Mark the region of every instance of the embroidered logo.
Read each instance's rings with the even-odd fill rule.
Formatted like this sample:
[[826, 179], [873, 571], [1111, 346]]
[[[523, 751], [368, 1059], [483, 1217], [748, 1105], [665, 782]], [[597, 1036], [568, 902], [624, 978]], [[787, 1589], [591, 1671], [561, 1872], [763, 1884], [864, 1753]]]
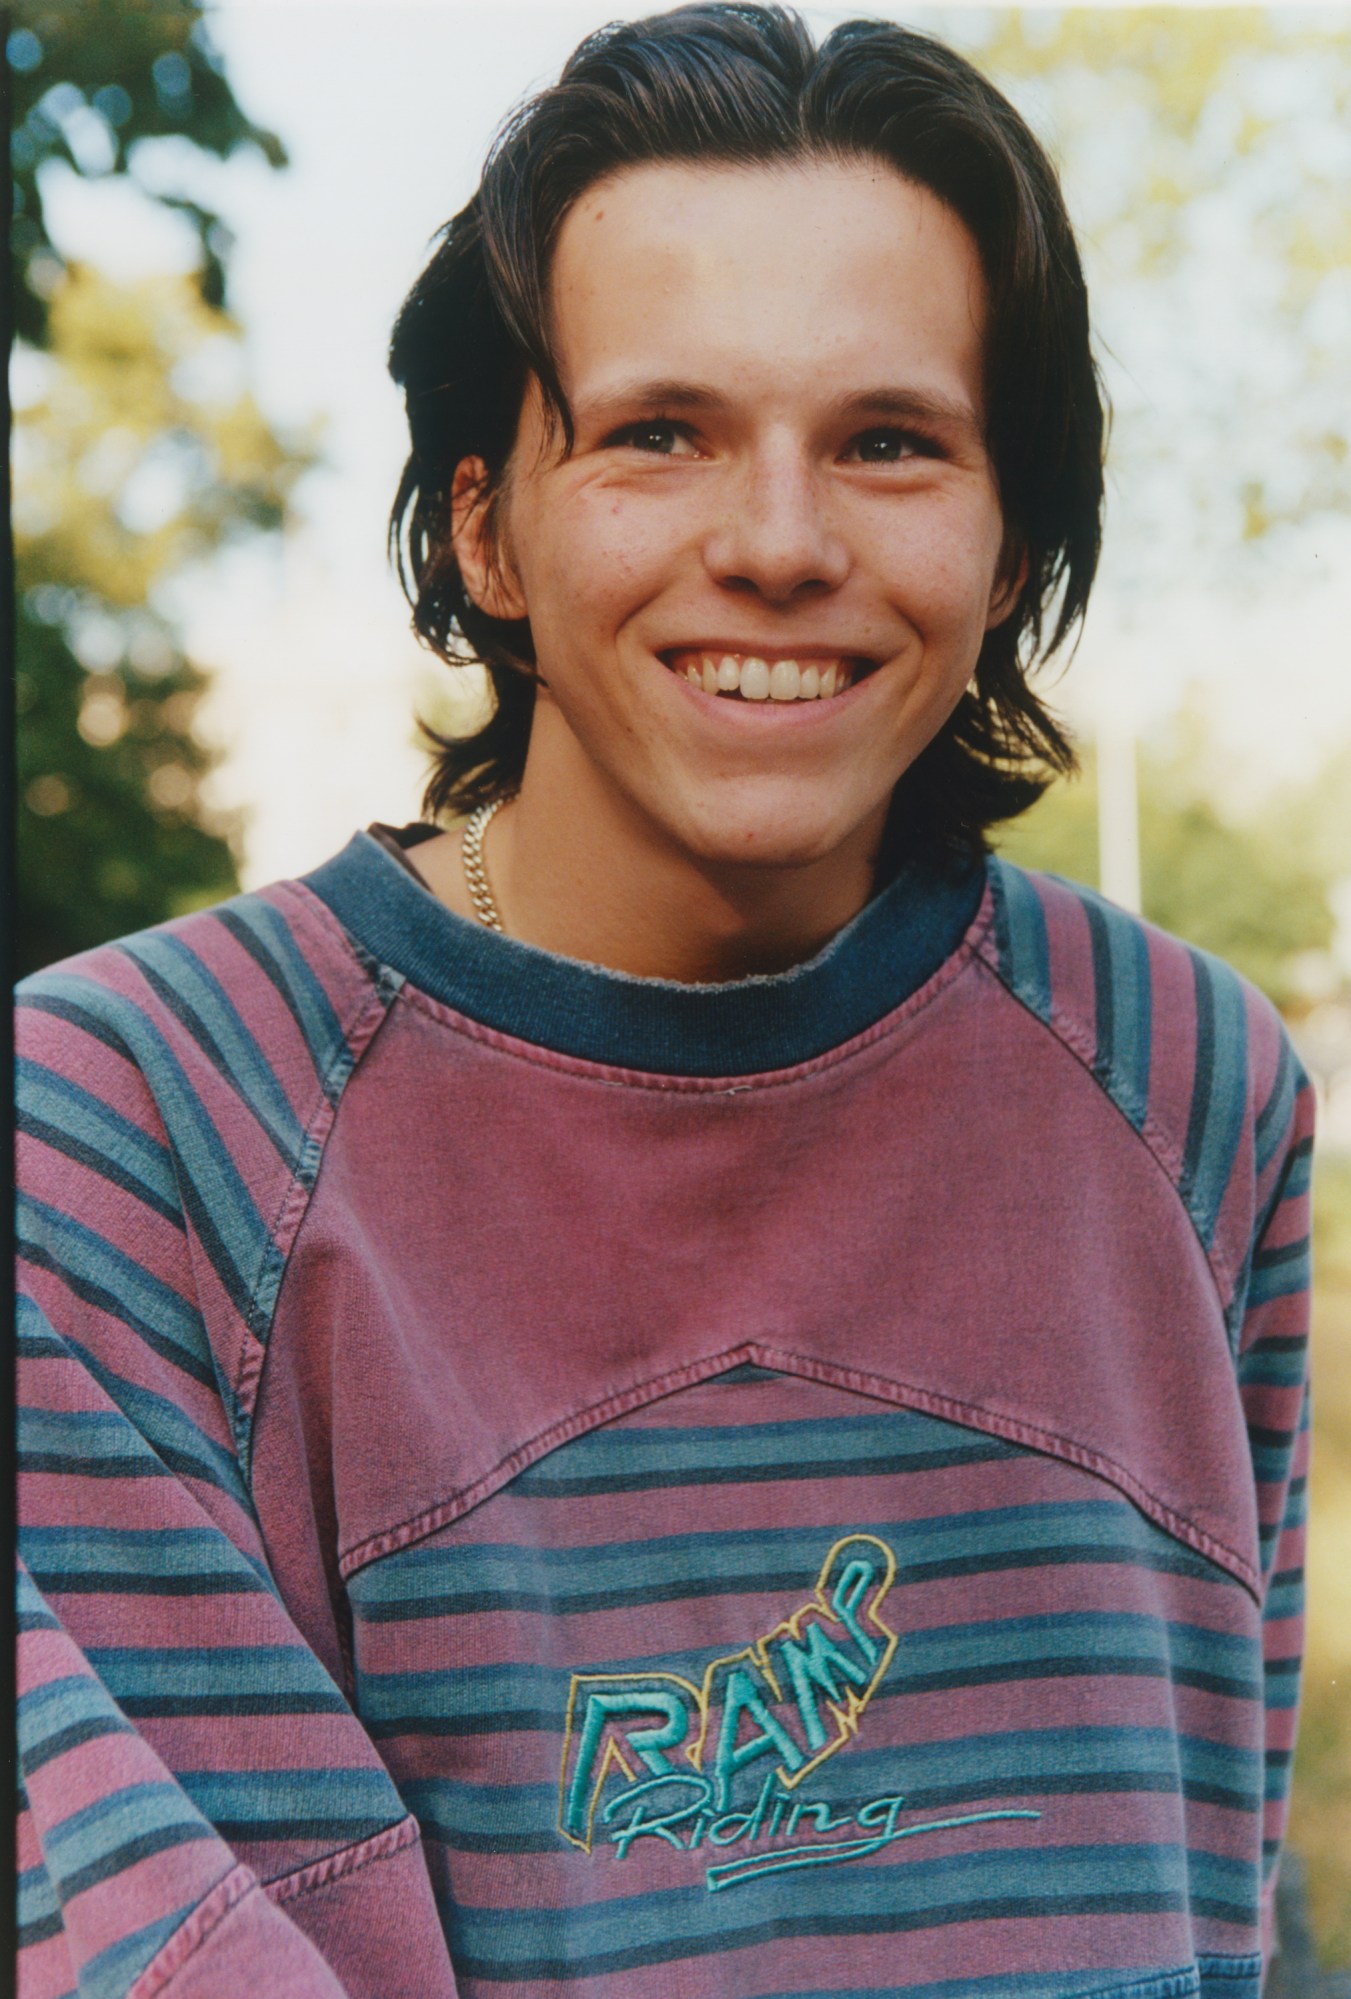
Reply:
[[825, 1559], [814, 1592], [804, 1604], [742, 1650], [710, 1662], [700, 1684], [675, 1673], [574, 1674], [569, 1695], [560, 1781], [559, 1832], [586, 1853], [602, 1837], [624, 1860], [638, 1840], [655, 1838], [681, 1851], [792, 1839], [805, 1827], [818, 1835], [853, 1827], [853, 1838], [775, 1847], [706, 1869], [706, 1886], [715, 1891], [767, 1873], [864, 1857], [905, 1837], [983, 1821], [1038, 1818], [1033, 1811], [984, 1812], [902, 1826], [903, 1795], [877, 1797], [850, 1812], [806, 1795], [803, 1787], [813, 1772], [852, 1741], [895, 1652], [899, 1637], [881, 1613], [896, 1572], [895, 1554], [879, 1538], [859, 1533], [837, 1542]]

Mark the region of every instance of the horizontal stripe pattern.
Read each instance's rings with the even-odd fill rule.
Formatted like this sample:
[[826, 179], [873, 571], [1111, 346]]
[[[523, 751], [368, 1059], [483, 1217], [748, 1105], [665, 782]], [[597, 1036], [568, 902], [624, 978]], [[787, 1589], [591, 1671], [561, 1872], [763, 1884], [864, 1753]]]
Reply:
[[[349, 1589], [363, 1623], [528, 1610], [564, 1617], [692, 1598], [795, 1588], [799, 1584], [798, 1535], [763, 1531], [721, 1535], [712, 1546], [692, 1534], [649, 1540], [637, 1574], [630, 1542], [561, 1550], [505, 1544], [435, 1545], [361, 1571]], [[947, 1578], [1012, 1568], [1079, 1563], [1147, 1565], [1167, 1572], [1206, 1576], [1210, 1571], [1202, 1556], [1150, 1530], [1139, 1514], [1115, 1501], [1094, 1498], [1070, 1505], [997, 1509], [986, 1515], [967, 1512], [918, 1522], [858, 1524], [848, 1531], [892, 1534], [898, 1559], [910, 1579]]]
[[[293, 1625], [272, 1581], [247, 1484], [248, 1356], [266, 1338], [278, 1279], [342, 1089], [398, 983], [372, 978], [319, 907], [297, 890], [226, 906], [54, 969], [19, 990], [20, 1286], [19, 1320], [20, 1596], [21, 1916], [25, 1991], [37, 1998], [121, 1999], [160, 1951], [246, 1859], [264, 1875], [286, 1874], [383, 1833], [406, 1816], [395, 1787], [332, 1677]], [[331, 1994], [329, 1977], [313, 1958], [312, 1992]]]
[[[520, 1474], [513, 1487], [518, 1497], [566, 1497], [684, 1487], [704, 1483], [784, 1482], [836, 1476], [840, 1456], [828, 1429], [822, 1431], [823, 1454], [817, 1459], [783, 1455], [784, 1441], [798, 1442], [796, 1424], [753, 1424], [681, 1431], [605, 1428], [578, 1439], [561, 1465], [556, 1454]], [[857, 1474], [915, 1474], [1016, 1456], [1014, 1447], [998, 1440], [920, 1417], [901, 1431], [888, 1414], [852, 1420], [848, 1427], [848, 1457]]]
[[[1186, 1963], [1194, 1927], [1239, 1959], [1255, 1933], [1260, 1876], [1263, 1666], [1256, 1612], [1245, 1592], [1090, 1476], [1002, 1443], [1000, 1477], [1021, 1487], [1021, 1504], [989, 1489], [987, 1439], [932, 1417], [833, 1393], [822, 1417], [785, 1381], [779, 1419], [700, 1423], [709, 1399], [686, 1393], [560, 1447], [462, 1523], [352, 1576], [358, 1708], [422, 1826], [462, 1990], [537, 1993], [601, 1989], [603, 1980], [667, 1976], [693, 1994], [723, 1991], [714, 1959], [733, 1949], [749, 1990], [795, 1990], [771, 1982], [788, 1941], [806, 1990], [869, 1960], [882, 1937], [905, 1938], [906, 1963], [932, 1980], [959, 1963], [980, 1977], [988, 1925], [1025, 1924], [1093, 1963], [1097, 1934], [1149, 1956], [1171, 1940]], [[906, 1825], [959, 1821], [876, 1857], [787, 1868], [710, 1893], [705, 1869], [775, 1849], [773, 1843], [677, 1852], [655, 1836], [619, 1855], [604, 1832], [586, 1854], [559, 1834], [560, 1778], [569, 1709], [594, 1684], [669, 1675], [688, 1686], [809, 1600], [824, 1557], [849, 1536], [868, 1536], [894, 1550], [896, 1570], [882, 1613], [899, 1638], [889, 1667], [844, 1747], [817, 1770], [803, 1795], [838, 1817], [899, 1795]], [[811, 1528], [740, 1527], [709, 1470], [743, 1468], [749, 1493], [810, 1465]], [[634, 1537], [630, 1496], [664, 1483], [685, 1531]], [[446, 1672], [467, 1621], [492, 1632], [492, 1660]], [[966, 1484], [961, 1512], [926, 1513], [935, 1465]], [[1050, 1571], [1068, 1579], [1083, 1608], [1026, 1609]], [[746, 1389], [763, 1412], [780, 1386], [763, 1378]], [[734, 1806], [748, 1812], [760, 1773]]]
[[[1266, 1890], [1269, 1901], [1286, 1819], [1301, 1645], [1308, 1447], [1307, 1360], [1310, 1271], [1310, 1174], [1314, 1107], [1312, 1089], [1272, 1008], [1221, 962], [1169, 939], [1077, 885], [1021, 871], [997, 860], [990, 869], [994, 919], [986, 958], [1010, 992], [1087, 1066], [1171, 1178], [1211, 1261], [1233, 1347], [1256, 1479], [1260, 1553], [1267, 1592], [1263, 1603], [1267, 1722]], [[1144, 1023], [1153, 1018], [1175, 1025], [1191, 1023], [1190, 1060], [1149, 1058]]]
[[18, 1579], [20, 1616], [18, 1740], [22, 1787], [19, 1852], [41, 1855], [20, 1874], [21, 1948], [49, 1990], [78, 1989], [104, 1999], [123, 1994], [190, 1910], [234, 1864], [223, 1843], [117, 1707], [21, 1568]]
[[[913, 1994], [1052, 1999], [1257, 1999], [1257, 1895], [1270, 1889], [1284, 1825], [1298, 1689], [1307, 1462], [1306, 1333], [1310, 1091], [1270, 1010], [1229, 972], [1081, 890], [993, 862], [988, 927], [973, 932], [996, 1004], [1028, 1010], [1121, 1114], [1123, 1144], [1148, 1146], [1189, 1217], [1225, 1310], [1252, 1452], [1264, 1583], [1261, 1615], [1233, 1580], [1085, 1472], [921, 1414], [788, 1384], [753, 1369], [727, 1381], [724, 1417], [683, 1393], [555, 1449], [454, 1527], [357, 1571], [337, 1612], [354, 1623], [354, 1715], [336, 1633], [307, 1643], [273, 1580], [249, 1489], [254, 1399], [280, 1286], [346, 1086], [400, 985], [295, 884], [226, 905], [47, 973], [20, 993], [22, 1477], [20, 1903], [27, 1985], [34, 1999], [121, 1995], [245, 1861], [268, 1880], [381, 1841], [413, 1810], [462, 1993], [773, 1999]], [[883, 1609], [897, 1645], [858, 1713], [830, 1653], [801, 1660], [796, 1726], [845, 1731], [801, 1783], [802, 1829], [761, 1839], [710, 1819], [697, 1852], [650, 1832], [622, 1852], [603, 1817], [589, 1853], [559, 1830], [569, 1700], [584, 1726], [589, 1674], [690, 1688], [731, 1686], [729, 1660], [808, 1602], [830, 1548], [853, 1537], [884, 1543], [898, 1564]], [[762, 1723], [751, 1708], [725, 1742], [746, 1818], [768, 1757], [737, 1765]], [[823, 1813], [843, 1856], [820, 1864]], [[612, 1751], [633, 1759], [642, 1747], [616, 1723]]]
[[[1106, 1610], [954, 1623], [907, 1632], [905, 1676], [879, 1688], [873, 1701], [1029, 1679], [1046, 1680], [1084, 1676], [1159, 1679], [1240, 1700], [1261, 1700], [1264, 1683], [1250, 1641], [1222, 1629]], [[400, 1734], [479, 1734], [548, 1728], [566, 1705], [570, 1674], [566, 1667], [497, 1664], [442, 1672], [367, 1672], [360, 1679], [361, 1713], [376, 1738]], [[604, 1669], [638, 1674], [665, 1668], [698, 1682], [719, 1648], [706, 1647], [692, 1651], [607, 1659]]]
[[828, 1938], [838, 1959], [850, 1937], [906, 1938], [911, 1955], [918, 1932], [937, 1929], [955, 1952], [955, 1929], [989, 1921], [1054, 1926], [1078, 1919], [1135, 1918], [1138, 1928], [1182, 1915], [1188, 1905], [1213, 1908], [1218, 1920], [1243, 1921], [1249, 1915], [1241, 1872], [1223, 1861], [1152, 1846], [1116, 1848], [1112, 1856], [1113, 1888], [1102, 1886], [1103, 1856], [1099, 1848], [1046, 1848], [1034, 1854], [1003, 1853], [993, 1868], [985, 1855], [962, 1853], [941, 1861], [915, 1861], [902, 1869], [836, 1868], [795, 1884], [789, 1909], [775, 1883], [750, 1882], [731, 1909], [698, 1889], [562, 1910], [513, 1909], [509, 1924], [498, 1914], [452, 1905], [446, 1911], [457, 1963], [470, 1981], [517, 1986], [575, 1984], [581, 1960], [599, 1977], [678, 1960], [683, 1963], [788, 1940]]

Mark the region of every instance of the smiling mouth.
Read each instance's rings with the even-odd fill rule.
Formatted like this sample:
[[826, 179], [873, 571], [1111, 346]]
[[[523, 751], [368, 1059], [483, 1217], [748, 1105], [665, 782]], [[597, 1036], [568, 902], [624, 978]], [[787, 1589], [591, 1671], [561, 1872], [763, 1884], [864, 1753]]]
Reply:
[[802, 659], [789, 655], [773, 657], [731, 651], [682, 649], [661, 655], [665, 665], [679, 677], [708, 694], [741, 701], [772, 704], [827, 700], [839, 695], [873, 670], [875, 662], [845, 655]]

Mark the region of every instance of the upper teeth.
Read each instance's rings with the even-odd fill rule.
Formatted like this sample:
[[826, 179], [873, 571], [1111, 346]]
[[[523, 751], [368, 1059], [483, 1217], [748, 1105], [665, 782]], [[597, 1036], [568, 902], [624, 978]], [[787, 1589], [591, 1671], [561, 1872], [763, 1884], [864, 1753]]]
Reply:
[[846, 662], [833, 660], [823, 664], [813, 661], [802, 664], [791, 658], [778, 659], [771, 664], [761, 657], [730, 654], [682, 653], [675, 658], [675, 670], [708, 694], [739, 692], [744, 700], [785, 702], [826, 698], [843, 691], [852, 683], [852, 670]]

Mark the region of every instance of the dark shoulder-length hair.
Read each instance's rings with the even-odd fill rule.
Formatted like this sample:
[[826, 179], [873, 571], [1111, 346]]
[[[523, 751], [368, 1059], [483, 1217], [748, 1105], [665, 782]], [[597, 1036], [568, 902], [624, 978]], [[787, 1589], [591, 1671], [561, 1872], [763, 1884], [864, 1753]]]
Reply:
[[450, 542], [450, 492], [456, 464], [473, 455], [487, 464], [489, 496], [500, 496], [528, 377], [538, 378], [548, 416], [572, 448], [572, 424], [549, 339], [548, 286], [551, 257], [566, 213], [589, 186], [611, 173], [647, 162], [759, 163], [875, 157], [941, 198], [967, 225], [981, 258], [990, 298], [985, 343], [987, 438], [1010, 546], [1027, 564], [1014, 612], [986, 636], [971, 683], [944, 726], [903, 776], [894, 795], [879, 864], [886, 873], [911, 854], [965, 859], [986, 848], [987, 828], [1022, 811], [1075, 759], [1066, 735], [1028, 684], [1030, 667], [1057, 650], [1082, 619], [1100, 551], [1104, 410], [1090, 348], [1086, 292], [1077, 249], [1052, 164], [1017, 112], [971, 64], [935, 40], [892, 24], [860, 20], [838, 26], [818, 48], [793, 10], [738, 3], [694, 6], [604, 28], [580, 43], [558, 80], [509, 116], [490, 150], [478, 192], [444, 228], [394, 327], [389, 368], [405, 394], [412, 445], [391, 514], [390, 539], [420, 638], [451, 664], [477, 658], [491, 677], [493, 710], [485, 725], [463, 736], [433, 736], [439, 756], [423, 804], [430, 816], [467, 811], [520, 784], [535, 701], [534, 654], [528, 625], [486, 617], [468, 596]]

